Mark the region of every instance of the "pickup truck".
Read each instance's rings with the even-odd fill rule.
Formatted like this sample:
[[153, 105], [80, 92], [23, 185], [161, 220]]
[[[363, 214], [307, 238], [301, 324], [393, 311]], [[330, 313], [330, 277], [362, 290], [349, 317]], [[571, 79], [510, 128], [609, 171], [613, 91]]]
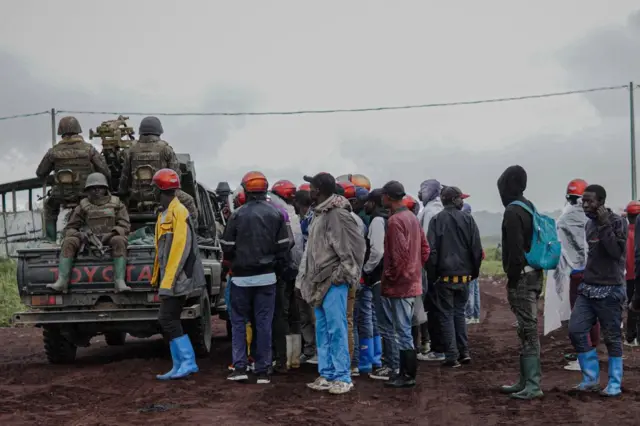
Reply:
[[[48, 247], [26, 248], [17, 251], [17, 284], [22, 302], [29, 308], [28, 312], [14, 313], [13, 320], [14, 324], [32, 325], [43, 329], [44, 347], [48, 361], [54, 364], [71, 363], [75, 361], [78, 347], [88, 347], [93, 336], [104, 335], [107, 345], [124, 345], [127, 334], [137, 338], [145, 338], [162, 333], [157, 319], [160, 303], [157, 292], [150, 284], [156, 248], [148, 240], [141, 244], [129, 244], [126, 281], [133, 291], [116, 294], [113, 290], [113, 270], [110, 253], [101, 258], [92, 253], [81, 253], [74, 262], [68, 294], [56, 293], [46, 288], [47, 284], [55, 282], [57, 278], [60, 247], [52, 244]], [[219, 204], [216, 193], [196, 181], [193, 163], [187, 154], [178, 154], [182, 171], [182, 189], [194, 197], [199, 214], [197, 226], [199, 248], [206, 275], [206, 285], [203, 291], [199, 290], [189, 295], [181, 316], [185, 332], [189, 335], [198, 356], [206, 356], [211, 350], [212, 333], [211, 316], [224, 311], [224, 302], [221, 298], [221, 250], [219, 244], [216, 220], [220, 219]], [[143, 227], [153, 232], [156, 216], [135, 213], [130, 210], [132, 232]]]

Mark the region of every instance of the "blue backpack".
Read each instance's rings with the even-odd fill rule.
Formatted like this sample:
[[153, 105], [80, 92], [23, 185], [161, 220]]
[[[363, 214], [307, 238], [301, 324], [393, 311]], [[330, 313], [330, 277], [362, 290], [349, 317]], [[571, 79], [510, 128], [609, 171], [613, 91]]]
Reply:
[[514, 201], [509, 205], [516, 205], [521, 207], [532, 215], [532, 223], [533, 231], [530, 251], [525, 254], [526, 261], [532, 268], [537, 269], [550, 270], [556, 268], [559, 262], [561, 254], [561, 245], [558, 238], [555, 221], [553, 218], [539, 214], [535, 208], [531, 209], [527, 204], [520, 201]]

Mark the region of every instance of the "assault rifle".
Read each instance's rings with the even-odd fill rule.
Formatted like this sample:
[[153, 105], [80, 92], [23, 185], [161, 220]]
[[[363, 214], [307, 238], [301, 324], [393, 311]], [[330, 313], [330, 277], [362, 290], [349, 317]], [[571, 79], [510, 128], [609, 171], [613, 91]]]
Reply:
[[95, 137], [101, 138], [102, 142], [102, 154], [111, 172], [111, 191], [117, 191], [123, 165], [125, 150], [131, 147], [135, 141], [135, 132], [133, 127], [128, 126], [126, 121], [130, 118], [120, 114], [117, 119], [104, 121], [94, 130], [90, 128], [89, 135], [90, 141]]
[[104, 257], [106, 253], [107, 249], [103, 245], [101, 239], [97, 236], [90, 230], [85, 230], [84, 233], [85, 238], [83, 239], [82, 244], [80, 248], [80, 252], [86, 251], [100, 258]]

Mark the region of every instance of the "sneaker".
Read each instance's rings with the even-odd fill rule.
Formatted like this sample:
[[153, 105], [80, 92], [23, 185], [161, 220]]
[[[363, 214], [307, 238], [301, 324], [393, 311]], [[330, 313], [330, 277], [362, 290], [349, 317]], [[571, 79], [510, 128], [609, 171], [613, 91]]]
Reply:
[[564, 367], [565, 370], [572, 371], [581, 371], [581, 368], [578, 361], [569, 361], [567, 365], [565, 366]]
[[461, 367], [461, 363], [459, 361], [455, 360], [446, 360], [442, 362], [441, 366], [447, 368], [457, 368]]
[[577, 354], [575, 353], [568, 353], [564, 355], [564, 359], [567, 361], [577, 361]]
[[262, 373], [263, 374], [258, 374], [257, 377], [256, 383], [259, 384], [270, 384], [271, 382], [270, 377], [268, 374]]
[[227, 380], [236, 381], [245, 381], [249, 379], [247, 372], [242, 372], [236, 369], [232, 372], [232, 373], [227, 376]]
[[353, 389], [354, 387], [353, 383], [348, 383], [340, 381], [334, 381], [331, 386], [328, 393], [336, 395], [343, 394], [347, 393]]
[[461, 355], [458, 360], [461, 364], [470, 364], [471, 362], [471, 358], [469, 354], [463, 354], [465, 355]]
[[360, 372], [358, 367], [354, 367], [352, 368], [351, 369], [351, 374], [350, 372], [351, 377], [358, 377], [360, 376]]
[[311, 383], [307, 383], [307, 387], [314, 390], [321, 391], [327, 391], [331, 388], [332, 384], [333, 383], [329, 382], [326, 378], [322, 377], [318, 377], [315, 381]]
[[445, 355], [441, 353], [431, 352], [430, 352], [426, 354], [419, 354], [417, 355], [417, 359], [421, 361], [430, 361], [441, 362], [445, 360]]
[[473, 318], [466, 318], [466, 320], [465, 320], [467, 325], [473, 324], [474, 323], [473, 320], [474, 322]]
[[640, 346], [640, 345], [637, 338], [631, 341], [630, 342], [625, 340], [623, 343], [624, 343], [624, 345], [631, 347], [636, 347]]
[[305, 363], [317, 365], [318, 364], [317, 355], [310, 357], [303, 354], [300, 358], [300, 363], [303, 364]]
[[472, 321], [473, 321], [472, 324], [480, 324], [480, 318], [473, 318]]
[[393, 370], [388, 367], [384, 366], [375, 370], [371, 373], [369, 374], [370, 378], [378, 380], [384, 380], [386, 381], [390, 379], [394, 374]]
[[430, 352], [430, 343], [428, 342], [424, 342], [426, 343], [422, 343], [419, 349], [419, 353], [424, 354], [428, 354], [426, 353]]

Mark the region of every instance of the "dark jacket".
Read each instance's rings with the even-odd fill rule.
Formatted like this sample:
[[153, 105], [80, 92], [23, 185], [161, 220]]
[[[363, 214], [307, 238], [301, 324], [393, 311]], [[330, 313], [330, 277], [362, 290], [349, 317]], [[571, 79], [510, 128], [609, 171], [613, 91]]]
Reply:
[[221, 241], [225, 261], [230, 262], [230, 266], [234, 276], [239, 277], [260, 275], [274, 272], [280, 275], [287, 266], [286, 260], [290, 245], [285, 219], [281, 213], [276, 209], [264, 198], [257, 199], [247, 200], [247, 203], [233, 213], [228, 222]]
[[[365, 240], [366, 244], [366, 249], [363, 270], [363, 277], [365, 285], [373, 285], [381, 280], [383, 270], [384, 242], [384, 237], [386, 233], [388, 214], [389, 212], [379, 207], [371, 216], [370, 223], [368, 227], [368, 234]], [[368, 265], [370, 260], [375, 261], [371, 259], [372, 253], [372, 249], [377, 254], [382, 256], [372, 270], [366, 270], [372, 265]], [[382, 244], [379, 248], [374, 246], [378, 244], [379, 236], [373, 235], [379, 230], [378, 223], [383, 223]], [[371, 241], [373, 237], [375, 241]]]
[[599, 285], [622, 285], [626, 283], [625, 274], [627, 223], [625, 219], [609, 210], [610, 214], [608, 223], [601, 225], [595, 220], [590, 219], [586, 225], [586, 235], [588, 247], [587, 264], [584, 272], [583, 281], [588, 284]]
[[465, 213], [453, 206], [446, 206], [444, 210], [433, 217], [429, 224], [428, 233], [428, 241], [431, 251], [427, 265], [428, 281], [435, 280], [440, 277], [470, 276], [474, 279], [478, 277], [482, 260], [482, 248], [479, 231], [474, 219], [470, 214]]
[[425, 236], [415, 215], [405, 207], [391, 215], [388, 220], [384, 244], [384, 267], [381, 282], [381, 292], [383, 296], [391, 298], [402, 298], [415, 297], [422, 294], [422, 270], [429, 257], [430, 250]]
[[515, 285], [527, 264], [524, 254], [530, 251], [533, 232], [533, 217], [521, 207], [509, 204], [514, 201], [519, 201], [523, 202], [533, 209], [533, 204], [523, 196], [527, 181], [526, 171], [521, 166], [510, 166], [499, 178], [497, 184], [502, 202], [505, 207], [502, 225], [502, 258], [503, 268], [507, 276], [509, 284]]

